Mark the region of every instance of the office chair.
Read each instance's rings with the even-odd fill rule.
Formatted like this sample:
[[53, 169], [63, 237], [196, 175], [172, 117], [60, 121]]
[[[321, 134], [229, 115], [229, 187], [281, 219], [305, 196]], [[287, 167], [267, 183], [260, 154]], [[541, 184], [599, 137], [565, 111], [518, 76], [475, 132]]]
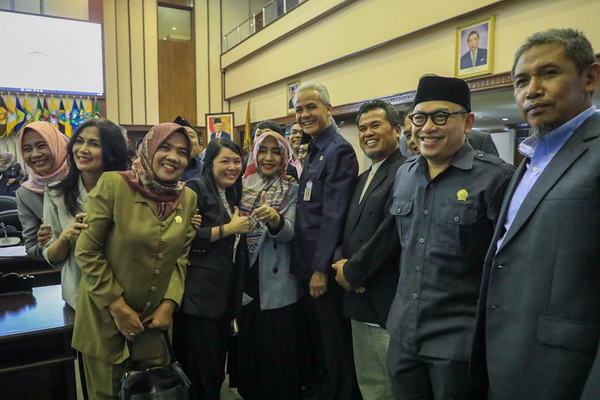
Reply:
[[11, 196], [1, 195], [0, 196], [0, 211], [11, 210], [15, 210], [17, 209], [17, 205], [16, 198]]
[[[4, 224], [10, 233], [10, 227], [14, 227], [15, 231], [22, 232], [22, 226], [20, 221], [18, 217], [18, 212], [16, 208], [15, 209], [0, 211], [0, 224]], [[4, 236], [4, 233], [2, 229], [0, 229], [0, 236]]]

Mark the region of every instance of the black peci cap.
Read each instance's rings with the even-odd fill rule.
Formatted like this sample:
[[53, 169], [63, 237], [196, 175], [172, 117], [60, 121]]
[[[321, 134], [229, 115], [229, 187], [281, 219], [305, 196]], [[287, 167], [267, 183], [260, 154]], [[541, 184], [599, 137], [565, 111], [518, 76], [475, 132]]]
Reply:
[[471, 95], [470, 90], [466, 82], [460, 79], [447, 77], [433, 76], [425, 76], [420, 79], [414, 102], [414, 106], [422, 102], [431, 101], [448, 101], [462, 106], [469, 112], [471, 112]]

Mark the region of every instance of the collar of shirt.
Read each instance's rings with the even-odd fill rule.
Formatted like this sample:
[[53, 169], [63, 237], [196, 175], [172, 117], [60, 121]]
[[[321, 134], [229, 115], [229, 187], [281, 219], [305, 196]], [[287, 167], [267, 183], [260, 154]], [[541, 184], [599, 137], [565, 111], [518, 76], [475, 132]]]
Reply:
[[331, 124], [315, 137], [313, 137], [311, 141], [312, 145], [317, 147], [319, 150], [323, 150], [326, 144], [335, 133], [336, 132], [335, 127]]
[[376, 163], [372, 164], [372, 165], [370, 168], [370, 174], [372, 174], [374, 176], [377, 172], [380, 166], [386, 161], [388, 157], [386, 157], [386, 158]]
[[[465, 170], [468, 170], [472, 169], [474, 156], [473, 155], [474, 151], [470, 144], [466, 141], [452, 160], [449, 165], [453, 167]], [[417, 159], [420, 167], [424, 172], [428, 173], [428, 167], [427, 160], [423, 155], [419, 155]]]
[[518, 150], [522, 155], [530, 159], [537, 164], [542, 163], [546, 165], [549, 161], [562, 147], [566, 142], [574, 133], [580, 125], [596, 111], [596, 106], [591, 106], [553, 131], [550, 132], [541, 139], [533, 137], [528, 137], [519, 145]]
[[301, 165], [300, 160], [299, 158], [295, 158], [295, 160], [293, 157], [289, 159], [289, 164], [296, 166]]

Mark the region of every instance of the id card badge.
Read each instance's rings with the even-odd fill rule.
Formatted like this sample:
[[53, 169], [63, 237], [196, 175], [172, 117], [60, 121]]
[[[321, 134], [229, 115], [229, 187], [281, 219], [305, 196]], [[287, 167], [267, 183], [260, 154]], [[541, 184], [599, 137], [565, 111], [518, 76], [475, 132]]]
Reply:
[[306, 185], [303, 198], [303, 201], [310, 201], [311, 197], [312, 187], [313, 183], [312, 180], [309, 180]]

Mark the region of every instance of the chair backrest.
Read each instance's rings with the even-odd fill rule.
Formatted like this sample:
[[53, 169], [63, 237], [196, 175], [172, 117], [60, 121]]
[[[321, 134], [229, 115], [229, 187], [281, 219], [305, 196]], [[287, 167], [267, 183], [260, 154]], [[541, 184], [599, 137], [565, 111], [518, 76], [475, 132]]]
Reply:
[[17, 205], [16, 198], [11, 196], [0, 195], [0, 211], [11, 210], [15, 210], [17, 209]]
[[[0, 211], [0, 223], [4, 223], [6, 226], [10, 226], [14, 227], [18, 232], [22, 231], [22, 226], [20, 221], [18, 217], [18, 212], [16, 208], [12, 210], [8, 210]], [[0, 237], [4, 237], [4, 233], [3, 229], [0, 229]]]

